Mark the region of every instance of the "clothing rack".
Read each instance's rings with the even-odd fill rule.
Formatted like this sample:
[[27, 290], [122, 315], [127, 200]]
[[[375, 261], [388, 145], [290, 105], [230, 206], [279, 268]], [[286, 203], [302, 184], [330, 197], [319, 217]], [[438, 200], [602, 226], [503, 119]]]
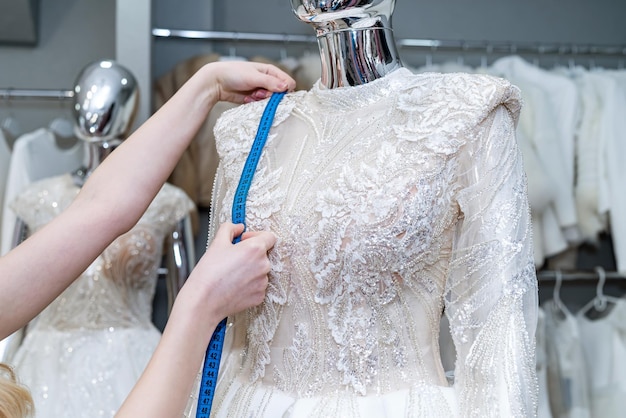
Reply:
[[[561, 272], [553, 270], [541, 270], [537, 272], [537, 277], [539, 281], [547, 281], [552, 282], [557, 280], [559, 273], [560, 273], [562, 282], [563, 281], [592, 280], [598, 280], [599, 276], [598, 272], [586, 271], [561, 271]], [[608, 271], [604, 273], [606, 281], [623, 281], [626, 285], [626, 274], [612, 271]]]
[[4, 88], [0, 90], [0, 99], [7, 100], [19, 99], [22, 100], [56, 100], [63, 101], [72, 99], [74, 96], [74, 90], [37, 89], [28, 89]]
[[[398, 47], [423, 49], [430, 52], [443, 51], [477, 52], [491, 54], [527, 54], [581, 56], [603, 56], [626, 57], [626, 45], [608, 45], [529, 42], [507, 42], [448, 40], [426, 39], [400, 39], [396, 42]], [[182, 30], [178, 29], [152, 28], [152, 36], [157, 39], [185, 39], [234, 42], [265, 43], [277, 43], [283, 46], [296, 43], [317, 43], [316, 36], [287, 34], [220, 31]]]

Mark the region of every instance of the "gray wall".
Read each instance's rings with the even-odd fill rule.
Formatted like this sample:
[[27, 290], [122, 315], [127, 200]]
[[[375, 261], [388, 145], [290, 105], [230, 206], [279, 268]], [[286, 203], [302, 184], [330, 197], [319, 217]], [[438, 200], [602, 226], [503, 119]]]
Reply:
[[[393, 18], [393, 24], [397, 38], [418, 38], [452, 40], [531, 43], [540, 42], [588, 44], [626, 44], [626, 32], [622, 20], [626, 13], [626, 2], [619, 0], [598, 0], [593, 2], [582, 0], [568, 2], [566, 8], [555, 0], [529, 0], [524, 2], [509, 0], [448, 0], [444, 1], [430, 0], [415, 1], [398, 0]], [[312, 28], [298, 20], [292, 12], [289, 0], [239, 0], [235, 1], [217, 0], [212, 1], [190, 0], [153, 0], [153, 19], [155, 26], [167, 28], [313, 35]], [[241, 42], [212, 42], [193, 40], [156, 40], [153, 49], [153, 76], [158, 77], [182, 60], [191, 56], [216, 51], [226, 55], [234, 48], [237, 55], [252, 56], [257, 54], [276, 59], [286, 50], [289, 55], [300, 56], [305, 49], [317, 53], [317, 45], [283, 45], [253, 44]], [[447, 54], [440, 51], [430, 54], [414, 49], [405, 48], [400, 52], [406, 64], [418, 66], [425, 63], [426, 55], [431, 55], [434, 62], [458, 58], [460, 53]], [[593, 63], [615, 68], [624, 61], [614, 57], [606, 59], [595, 57]], [[467, 53], [463, 57], [469, 65], [478, 65], [485, 54]], [[527, 58], [538, 59], [541, 65], [550, 66], [557, 62], [557, 56]], [[577, 58], [577, 63], [588, 66], [591, 62], [590, 58]], [[488, 62], [499, 56], [486, 56]]]
[[[81, 68], [92, 61], [105, 58], [114, 58], [115, 48], [115, 0], [56, 0], [54, 1], [41, 1], [39, 9], [39, 40], [36, 46], [14, 46], [0, 45], [0, 88], [24, 88], [71, 89], [74, 81]], [[27, 132], [46, 125], [53, 119], [58, 116], [72, 118], [68, 103], [62, 104], [58, 101], [40, 102], [13, 100], [9, 103], [5, 101], [0, 102], [0, 122], [10, 114], [18, 121], [22, 132]]]
[[[213, 30], [213, 0], [152, 0], [152, 15], [153, 27], [159, 28], [178, 29]], [[158, 78], [178, 63], [194, 55], [210, 53], [213, 49], [212, 44], [202, 41], [176, 40], [157, 40], [153, 41], [152, 60], [152, 71], [153, 79]], [[218, 4], [226, 1], [216, 0]]]
[[[525, 1], [503, 0], [444, 0], [397, 0], [393, 19], [396, 38], [418, 38], [475, 41], [548, 42], [561, 43], [626, 44], [626, 31], [623, 20], [626, 15], [626, 2], [622, 0], [599, 0], [592, 2], [584, 0], [576, 0], [565, 3], [554, 0], [529, 0]], [[293, 14], [288, 0], [240, 0], [236, 1], [216, 1], [214, 16], [216, 30], [283, 33], [313, 34], [312, 28], [296, 19]], [[412, 52], [405, 49], [402, 53], [405, 61], [411, 60]], [[274, 47], [274, 57], [278, 53]], [[409, 64], [421, 64], [417, 61]]]

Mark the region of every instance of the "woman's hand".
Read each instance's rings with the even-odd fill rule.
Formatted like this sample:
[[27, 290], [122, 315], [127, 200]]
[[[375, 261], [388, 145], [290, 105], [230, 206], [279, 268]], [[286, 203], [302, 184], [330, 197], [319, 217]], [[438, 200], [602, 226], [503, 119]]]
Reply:
[[206, 252], [195, 267], [181, 292], [192, 289], [195, 295], [206, 299], [204, 305], [209, 310], [204, 314], [219, 318], [223, 318], [251, 307], [258, 305], [263, 302], [268, 284], [268, 275], [270, 268], [268, 252], [274, 245], [276, 241], [276, 237], [273, 233], [264, 231], [244, 233], [239, 243], [231, 244], [234, 238], [242, 233], [244, 225], [227, 222], [220, 226], [214, 239]]
[[[213, 241], [194, 269], [178, 295], [159, 344], [139, 381], [115, 417], [160, 416], [180, 416], [186, 405], [213, 331], [219, 322], [230, 315], [261, 303], [265, 297], [270, 266], [267, 253], [276, 242], [276, 236], [270, 232], [254, 232], [244, 234], [240, 243], [232, 244], [232, 240], [243, 231], [243, 224], [234, 225], [228, 222], [221, 225]], [[156, 401], [146, 403], [148, 399]]]
[[206, 64], [200, 71], [208, 72], [210, 81], [216, 90], [218, 100], [239, 103], [246, 103], [267, 98], [274, 92], [291, 91], [295, 88], [296, 83], [289, 75], [274, 65], [243, 61], [226, 61]]

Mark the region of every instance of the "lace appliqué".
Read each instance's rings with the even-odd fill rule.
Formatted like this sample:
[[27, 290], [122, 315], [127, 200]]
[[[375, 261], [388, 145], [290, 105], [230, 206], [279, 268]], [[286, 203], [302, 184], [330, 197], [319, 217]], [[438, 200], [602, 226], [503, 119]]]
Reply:
[[[462, 397], [468, 401], [472, 394], [480, 405], [464, 403], [463, 416], [477, 416], [486, 411], [481, 390], [501, 393], [495, 386], [502, 375], [472, 376], [473, 371], [491, 356], [502, 357], [474, 324], [495, 332], [514, 356], [503, 364], [508, 381], [532, 382], [531, 374], [516, 377], [510, 373], [517, 364], [523, 369], [532, 346], [526, 339], [526, 311], [532, 320], [532, 306], [528, 305], [533, 273], [522, 269], [518, 259], [529, 246], [529, 236], [525, 231], [523, 182], [517, 171], [515, 150], [510, 151], [512, 128], [500, 122], [490, 124], [495, 108], [506, 107], [505, 116], [516, 115], [519, 95], [509, 83], [488, 76], [431, 74], [416, 77], [400, 72], [356, 88], [319, 89], [287, 96], [276, 113], [280, 123], [275, 123], [250, 191], [247, 222], [250, 229], [271, 229], [279, 238], [271, 253], [270, 289], [264, 303], [236, 318], [233, 331], [240, 345], [226, 356], [229, 367], [223, 378], [233, 384], [218, 386], [219, 416], [242, 411], [259, 396], [268, 405], [275, 401], [269, 393], [282, 390], [281, 399], [320, 399], [308, 409], [316, 417], [337, 407], [347, 407], [360, 399], [407, 390], [407, 416], [450, 416], [441, 389], [447, 382], [437, 368], [436, 338], [444, 302], [460, 348], [475, 347], [462, 353], [465, 365], [458, 370], [458, 384], [467, 384]], [[216, 131], [223, 180], [216, 204], [219, 221], [229, 220], [232, 198], [264, 104], [255, 104], [224, 113]], [[490, 162], [472, 171], [485, 156], [485, 149], [503, 152]], [[509, 395], [520, 405], [529, 397], [521, 392]], [[477, 172], [487, 180], [472, 186], [470, 176]], [[505, 274], [498, 273], [499, 261], [513, 265]], [[494, 317], [480, 317], [485, 301]], [[468, 240], [461, 249], [455, 247], [458, 240]], [[490, 146], [483, 149], [477, 143], [489, 140]], [[467, 234], [463, 228], [471, 223], [473, 227]], [[505, 330], [515, 320], [510, 335]], [[512, 404], [511, 411], [525, 410]]]
[[336, 185], [319, 192], [315, 209], [319, 217], [317, 230], [308, 238], [310, 270], [317, 282], [316, 302], [328, 305], [329, 325], [334, 341], [339, 347], [337, 366], [343, 377], [341, 384], [351, 386], [357, 393], [365, 394], [367, 386], [376, 378], [381, 354], [389, 355], [394, 366], [401, 368], [407, 363], [405, 353], [406, 349], [394, 326], [395, 318], [391, 318], [384, 307], [396, 298], [401, 287], [408, 286], [418, 293], [434, 293], [443, 286], [425, 277], [415, 281], [421, 269], [435, 262], [440, 255], [436, 249], [441, 248], [438, 226], [442, 219], [451, 222], [451, 193], [444, 192], [445, 184], [451, 184], [452, 171], [443, 172], [413, 184], [412, 179], [424, 178], [417, 169], [412, 175], [397, 176], [395, 170], [406, 165], [411, 156], [390, 143], [382, 143], [373, 164], [360, 163], [355, 171], [349, 166], [344, 167]]

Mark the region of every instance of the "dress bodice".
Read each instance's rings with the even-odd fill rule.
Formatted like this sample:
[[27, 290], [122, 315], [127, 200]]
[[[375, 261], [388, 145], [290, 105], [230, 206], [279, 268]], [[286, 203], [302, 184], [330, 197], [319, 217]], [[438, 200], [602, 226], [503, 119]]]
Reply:
[[[179, 189], [166, 183], [139, 221], [131, 230], [117, 238], [86, 270], [82, 275], [38, 316], [35, 326], [41, 329], [69, 330], [74, 329], [99, 329], [112, 327], [151, 326], [152, 301], [155, 292], [157, 272], [163, 252], [165, 235], [172, 230], [178, 221], [184, 218], [190, 209], [190, 199]], [[79, 192], [70, 175], [63, 175], [35, 183], [17, 198], [13, 205], [14, 210], [27, 225], [31, 234], [48, 223], [69, 205]], [[85, 231], [86, 240], [89, 234]]]
[[[534, 357], [531, 345], [536, 317], [536, 290], [524, 176], [514, 138], [514, 127], [519, 111], [519, 91], [504, 80], [483, 76], [426, 74], [414, 75], [403, 69], [363, 86], [325, 90], [318, 84], [310, 91], [287, 94], [279, 108], [248, 195], [246, 221], [249, 230], [273, 230], [279, 239], [270, 253], [272, 268], [265, 303], [231, 319], [215, 407], [217, 415], [232, 413], [255, 397], [255, 386], [272, 387], [295, 399], [326, 399], [314, 405], [312, 415], [325, 416], [360, 397], [406, 391], [413, 402], [407, 417], [424, 408], [432, 415], [452, 416], [443, 396], [434, 388], [448, 386], [440, 359], [438, 342], [439, 322], [444, 309], [450, 320], [452, 335], [462, 360], [456, 367], [461, 403], [479, 412], [476, 392], [498, 394], [497, 386], [511, 376], [530, 392], [501, 405], [509, 411], [527, 412], [532, 406], [525, 397], [534, 395]], [[212, 234], [217, 224], [229, 219], [234, 193], [265, 104], [254, 103], [225, 112], [215, 127], [220, 164], [213, 199]], [[502, 373], [483, 368], [491, 360], [510, 365]], [[232, 380], [240, 382], [243, 388], [234, 393]], [[499, 414], [497, 403], [490, 413]]]

